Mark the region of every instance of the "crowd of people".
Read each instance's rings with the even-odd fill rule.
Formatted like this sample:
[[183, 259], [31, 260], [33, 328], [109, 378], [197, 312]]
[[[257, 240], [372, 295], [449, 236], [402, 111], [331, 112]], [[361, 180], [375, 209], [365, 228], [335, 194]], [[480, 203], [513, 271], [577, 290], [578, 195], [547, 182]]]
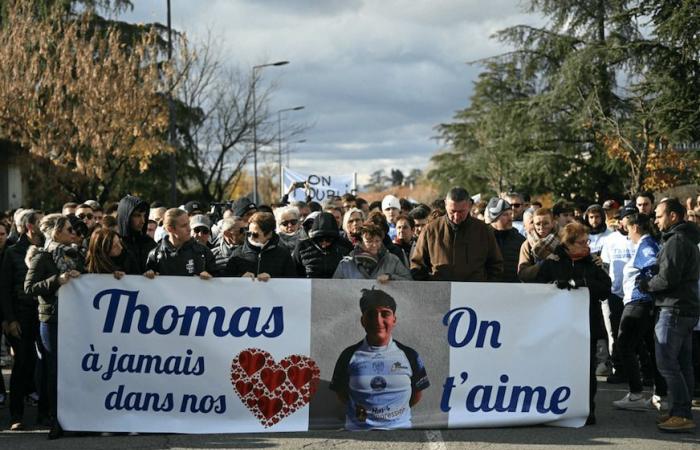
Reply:
[[[668, 197], [656, 202], [651, 192], [641, 192], [622, 205], [609, 201], [584, 207], [562, 200], [548, 208], [522, 194], [511, 192], [476, 203], [463, 188], [455, 187], [430, 204], [415, 204], [391, 195], [372, 203], [351, 194], [329, 198], [322, 204], [310, 200], [289, 202], [289, 194], [273, 205], [256, 204], [247, 198], [208, 207], [194, 200], [174, 209], [129, 195], [112, 205], [101, 205], [93, 200], [65, 204], [61, 212], [51, 213], [29, 208], [12, 211], [0, 220], [0, 295], [2, 328], [14, 359], [9, 388], [9, 412], [12, 431], [25, 429], [25, 401], [30, 398], [37, 402], [37, 423], [50, 426], [49, 438], [61, 437], [62, 429], [56, 419], [57, 378], [58, 288], [85, 273], [113, 274], [118, 280], [126, 274], [154, 276], [245, 277], [261, 283], [277, 277], [358, 279], [374, 280], [382, 284], [405, 280], [474, 282], [553, 283], [560, 289], [589, 289], [590, 355], [590, 414], [586, 424], [595, 424], [596, 376], [606, 376], [609, 383], [628, 383], [629, 393], [613, 404], [617, 409], [658, 410], [658, 428], [665, 431], [686, 431], [695, 429], [691, 408], [700, 372], [700, 343], [698, 283], [700, 275], [700, 232], [695, 223], [700, 207]], [[0, 405], [7, 403], [6, 388], [0, 376]], [[644, 386], [652, 387], [652, 397], [644, 398]]]

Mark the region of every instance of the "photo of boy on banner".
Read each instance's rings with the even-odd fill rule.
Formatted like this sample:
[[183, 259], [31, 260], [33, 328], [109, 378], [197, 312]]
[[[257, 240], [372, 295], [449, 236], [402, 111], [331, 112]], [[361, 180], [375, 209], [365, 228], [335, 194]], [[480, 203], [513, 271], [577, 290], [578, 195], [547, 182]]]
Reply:
[[360, 321], [367, 335], [363, 340], [343, 350], [336, 363], [329, 388], [334, 391], [339, 399], [345, 406], [345, 428], [349, 430], [411, 428], [411, 408], [421, 400], [423, 390], [430, 386], [425, 367], [418, 354], [415, 350], [393, 339], [392, 334], [397, 322], [396, 303], [393, 297], [380, 289], [363, 289], [359, 304], [362, 313]]

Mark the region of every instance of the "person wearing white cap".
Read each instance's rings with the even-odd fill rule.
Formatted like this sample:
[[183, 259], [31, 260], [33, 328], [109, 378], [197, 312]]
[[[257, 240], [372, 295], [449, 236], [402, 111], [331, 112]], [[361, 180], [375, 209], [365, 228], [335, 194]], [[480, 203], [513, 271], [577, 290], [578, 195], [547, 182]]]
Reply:
[[382, 201], [382, 211], [389, 225], [389, 230], [388, 234], [392, 241], [396, 238], [397, 232], [396, 227], [396, 223], [401, 214], [401, 207], [400, 202], [398, 198], [392, 195], [386, 195]]

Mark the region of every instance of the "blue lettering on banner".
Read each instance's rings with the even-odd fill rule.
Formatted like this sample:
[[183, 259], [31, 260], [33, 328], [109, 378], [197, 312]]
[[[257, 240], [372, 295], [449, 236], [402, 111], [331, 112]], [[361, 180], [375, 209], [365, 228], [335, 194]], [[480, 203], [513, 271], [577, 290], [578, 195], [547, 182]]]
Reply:
[[[163, 305], [158, 307], [153, 315], [150, 306], [137, 303], [139, 292], [119, 289], [108, 289], [100, 292], [94, 297], [93, 307], [99, 311], [102, 298], [109, 297], [108, 305], [102, 332], [112, 333], [116, 325], [121, 333], [131, 333], [134, 320], [137, 321], [137, 331], [142, 334], [156, 333], [162, 335], [167, 335], [176, 332], [182, 336], [189, 336], [194, 325], [194, 336], [203, 336], [208, 329], [217, 337], [229, 335], [236, 337], [248, 336], [253, 338], [261, 336], [272, 338], [280, 336], [284, 332], [283, 306], [273, 306], [264, 322], [260, 326], [262, 307], [242, 307], [235, 309], [229, 318], [227, 318], [228, 310], [221, 306], [208, 307], [204, 306], [186, 306], [182, 312], [174, 305]], [[120, 313], [119, 303], [126, 297], [126, 304]]]
[[[477, 331], [477, 324], [478, 320], [476, 312], [472, 308], [466, 307], [461, 307], [450, 310], [443, 318], [443, 324], [448, 327], [448, 332], [447, 339], [450, 346], [457, 348], [463, 347], [469, 344]], [[489, 331], [491, 331], [489, 344], [493, 348], [498, 348], [502, 346], [498, 340], [501, 327], [499, 321], [481, 321], [478, 325], [478, 333], [475, 348], [483, 348]], [[466, 333], [459, 341], [457, 335], [459, 326], [464, 316], [467, 321]]]
[[[569, 408], [562, 405], [570, 398], [571, 388], [567, 386], [556, 387], [549, 397], [546, 387], [540, 386], [526, 386], [516, 385], [508, 387], [509, 376], [503, 373], [500, 377], [501, 386], [484, 385], [476, 385], [470, 388], [465, 398], [465, 409], [470, 412], [488, 412], [495, 411], [501, 413], [528, 413], [532, 408], [534, 401], [535, 409], [540, 414], [552, 413], [556, 415], [563, 415]], [[456, 386], [454, 377], [450, 376], [446, 378], [440, 405], [441, 411], [446, 412], [451, 411], [450, 398], [453, 390]], [[468, 378], [468, 372], [461, 372], [460, 376], [461, 380], [460, 385], [465, 383]], [[494, 397], [494, 387], [496, 392]]]

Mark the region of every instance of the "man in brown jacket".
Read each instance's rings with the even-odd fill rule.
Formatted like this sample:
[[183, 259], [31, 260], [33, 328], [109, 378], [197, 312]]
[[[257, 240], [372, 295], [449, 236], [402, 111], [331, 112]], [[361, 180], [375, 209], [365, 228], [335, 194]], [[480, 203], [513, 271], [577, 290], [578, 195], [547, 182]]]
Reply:
[[415, 251], [411, 259], [411, 271], [415, 280], [453, 281], [471, 281], [475, 282], [500, 281], [503, 271], [503, 259], [493, 232], [489, 226], [470, 216], [471, 200], [466, 190], [460, 187], [454, 187], [447, 194], [445, 202], [447, 214], [434, 220], [425, 227], [416, 244]]

